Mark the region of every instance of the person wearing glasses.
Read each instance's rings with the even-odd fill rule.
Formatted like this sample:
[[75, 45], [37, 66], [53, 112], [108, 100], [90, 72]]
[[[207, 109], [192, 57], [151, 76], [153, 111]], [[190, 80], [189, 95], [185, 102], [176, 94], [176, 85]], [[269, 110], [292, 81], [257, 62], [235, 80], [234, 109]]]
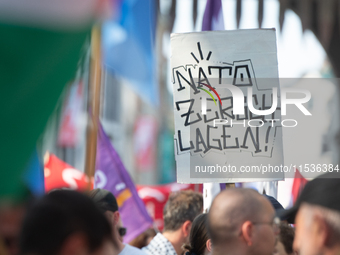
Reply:
[[117, 244], [118, 242], [119, 254], [117, 255], [147, 255], [143, 251], [139, 249], [128, 244], [123, 243], [123, 237], [126, 233], [126, 228], [122, 228], [122, 223], [120, 218], [120, 214], [118, 210], [118, 205], [116, 199], [113, 194], [109, 191], [102, 189], [97, 188], [89, 192], [90, 197], [104, 213], [106, 217], [111, 225], [112, 232], [112, 237]]
[[220, 193], [215, 197], [208, 215], [208, 230], [213, 246], [213, 255], [220, 255], [233, 254], [244, 255], [248, 254], [257, 255], [271, 255], [274, 253], [276, 244], [278, 239], [280, 220], [276, 215], [273, 207], [266, 197], [261, 195], [256, 191], [252, 189], [230, 188]]

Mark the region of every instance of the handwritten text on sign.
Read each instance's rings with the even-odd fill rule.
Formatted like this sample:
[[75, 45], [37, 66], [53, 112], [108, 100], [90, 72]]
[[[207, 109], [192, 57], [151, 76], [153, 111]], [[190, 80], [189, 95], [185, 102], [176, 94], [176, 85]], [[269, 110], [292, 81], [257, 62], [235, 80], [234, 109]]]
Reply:
[[[291, 125], [295, 123], [281, 122], [281, 115], [280, 94], [277, 77], [264, 78], [263, 74], [257, 79], [254, 63], [258, 63], [258, 59], [248, 58], [240, 54], [239, 58], [226, 55], [227, 48], [211, 47], [208, 37], [201, 38], [194, 36], [191, 41], [180, 50], [182, 58], [172, 57], [172, 77], [174, 92], [175, 139], [177, 167], [181, 167], [178, 160], [181, 156], [189, 153], [190, 157], [188, 166], [191, 170], [195, 164], [207, 164], [220, 163], [224, 165], [229, 162], [240, 163], [235, 154], [242, 154], [243, 161], [251, 164], [253, 158], [272, 158], [275, 147], [282, 146], [281, 129], [282, 125]], [[188, 33], [185, 37], [191, 37]]]

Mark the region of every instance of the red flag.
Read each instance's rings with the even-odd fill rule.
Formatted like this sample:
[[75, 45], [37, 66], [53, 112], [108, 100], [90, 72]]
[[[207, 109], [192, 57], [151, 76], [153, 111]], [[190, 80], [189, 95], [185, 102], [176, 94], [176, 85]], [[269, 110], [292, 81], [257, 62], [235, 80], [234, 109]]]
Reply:
[[[67, 188], [76, 190], [83, 191], [87, 189], [89, 184], [89, 178], [82, 172], [74, 168], [58, 158], [52, 154], [46, 153], [44, 161], [45, 161], [44, 167], [45, 183], [45, 192], [48, 192], [54, 189], [61, 188]], [[90, 185], [93, 186], [93, 184]]]
[[302, 176], [298, 169], [296, 169], [295, 176], [294, 175], [294, 180], [292, 188], [292, 193], [293, 203], [294, 205], [297, 199], [301, 193], [301, 192], [308, 181]]

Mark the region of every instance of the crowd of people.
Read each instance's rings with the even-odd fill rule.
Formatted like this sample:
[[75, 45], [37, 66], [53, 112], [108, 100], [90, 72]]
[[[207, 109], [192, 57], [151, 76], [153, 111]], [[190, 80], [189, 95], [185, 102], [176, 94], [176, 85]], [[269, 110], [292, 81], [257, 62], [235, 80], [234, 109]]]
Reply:
[[20, 237], [15, 245], [17, 249], [5, 249], [8, 244], [1, 235], [0, 254], [7, 255], [17, 254], [26, 255], [79, 255], [83, 254], [100, 255], [214, 255], [232, 254], [287, 255], [340, 254], [340, 180], [329, 174], [325, 174], [307, 183], [295, 205], [290, 210], [278, 209], [272, 199], [251, 189], [237, 188], [229, 188], [221, 192], [215, 197], [208, 213], [203, 213], [203, 199], [202, 194], [191, 191], [179, 191], [171, 194], [164, 208], [164, 229], [162, 233], [158, 233], [148, 230], [148, 234], [143, 234], [130, 244], [124, 243], [122, 238], [126, 231], [120, 217], [119, 209], [116, 199], [111, 192], [101, 189], [95, 189], [86, 194], [68, 190], [55, 190], [29, 204], [20, 228]]

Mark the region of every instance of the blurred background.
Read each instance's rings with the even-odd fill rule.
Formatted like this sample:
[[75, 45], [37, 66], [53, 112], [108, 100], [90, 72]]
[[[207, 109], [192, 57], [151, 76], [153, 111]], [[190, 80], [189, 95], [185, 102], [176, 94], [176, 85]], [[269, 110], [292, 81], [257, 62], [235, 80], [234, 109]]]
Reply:
[[[332, 164], [336, 168], [340, 162], [339, 151], [339, 129], [340, 25], [340, 2], [336, 0], [62, 0], [47, 3], [43, 0], [0, 0], [0, 216], [0, 254], [6, 254], [1, 249], [6, 246], [10, 254], [16, 254], [21, 221], [24, 215], [29, 197], [42, 194], [57, 188], [65, 188], [87, 191], [94, 186], [110, 190], [121, 201], [120, 210], [127, 232], [124, 241], [129, 242], [148, 229], [163, 230], [162, 210], [170, 193], [177, 190], [188, 189], [202, 192], [202, 184], [176, 184], [176, 168], [174, 152], [174, 135], [173, 92], [170, 69], [170, 33], [202, 32], [203, 17], [207, 16], [211, 23], [217, 23], [220, 30], [275, 28], [277, 41], [278, 68], [281, 87], [305, 88], [311, 92], [312, 98], [305, 106], [314, 118], [299, 122], [298, 128], [283, 128], [284, 158], [285, 164], [292, 163], [298, 166], [306, 164]], [[238, 183], [230, 185], [256, 188], [260, 192], [273, 196], [286, 208], [291, 206], [308, 180], [300, 171], [291, 178], [276, 182]], [[131, 221], [131, 210], [135, 215], [142, 215], [140, 224]], [[208, 14], [215, 6], [222, 6], [219, 16]], [[210, 185], [211, 193], [220, 191], [219, 184], [216, 190]]]
[[[62, 85], [62, 93], [54, 92], [56, 100], [52, 100], [53, 108], [48, 118], [43, 118], [44, 128], [36, 138], [37, 155], [42, 163], [47, 151], [81, 172], [85, 172], [92, 153], [89, 148], [93, 136], [93, 119], [96, 110], [104, 128], [120, 158], [136, 184], [144, 185], [172, 183], [176, 181], [173, 138], [174, 130], [172, 87], [170, 72], [170, 34], [202, 31], [202, 21], [208, 0], [113, 0], [111, 1], [95, 1], [106, 7], [101, 9], [100, 21], [96, 23], [98, 33], [91, 32], [87, 35], [72, 78]], [[340, 25], [340, 2], [333, 0], [221, 0], [225, 30], [257, 28], [275, 28], [277, 37], [278, 63], [280, 78], [295, 78], [284, 80], [281, 86], [285, 86], [284, 81], [289, 81], [289, 86], [304, 86], [298, 83], [302, 77], [317, 78], [335, 78], [340, 76]], [[320, 113], [322, 128], [313, 129], [313, 136], [318, 142], [318, 146], [310, 148], [306, 142], [310, 137], [294, 136], [294, 132], [289, 130], [284, 133], [285, 158], [289, 159], [292, 149], [298, 147], [313, 154], [317, 161], [335, 164], [339, 162], [339, 114], [338, 107], [339, 95], [337, 82], [326, 81], [322, 87], [308, 88], [315, 90], [318, 97], [312, 99], [314, 104], [307, 107], [314, 114]], [[285, 207], [292, 203], [291, 192], [293, 180], [278, 183], [278, 199]], [[97, 61], [101, 63], [96, 70], [96, 78], [100, 85], [94, 88], [91, 84], [94, 70], [93, 63]], [[22, 160], [27, 163], [30, 155], [26, 154]], [[23, 131], [27, 127], [21, 126], [17, 132]], [[16, 144], [16, 150], [20, 150], [20, 144]], [[4, 106], [3, 111], [12, 111]], [[14, 149], [6, 153], [14, 154]], [[9, 165], [4, 164], [7, 170]]]
[[[176, 181], [173, 141], [174, 130], [172, 88], [170, 72], [170, 34], [201, 31], [203, 17], [207, 4], [207, 0], [165, 0], [149, 1], [122, 1], [116, 7], [115, 17], [103, 23], [101, 40], [103, 65], [101, 70], [100, 119], [114, 146], [135, 183], [143, 185], [170, 183]], [[327, 56], [327, 52], [334, 54], [333, 44], [339, 31], [338, 11], [332, 15], [337, 2], [333, 1], [221, 0], [225, 30], [260, 28], [275, 28], [277, 36], [278, 62], [280, 78], [297, 78], [280, 80], [283, 87], [285, 82], [290, 86], [299, 86], [299, 78], [330, 78], [336, 75], [331, 63], [337, 64], [336, 55], [332, 61]], [[73, 81], [66, 87], [56, 109], [50, 119], [41, 141], [41, 152], [49, 151], [77, 169], [85, 171], [89, 95], [89, 52]], [[292, 157], [291, 153], [299, 146], [317, 158], [317, 162], [338, 163], [337, 131], [339, 123], [337, 111], [338, 97], [337, 84], [326, 82], [313, 97], [314, 109], [308, 108], [315, 116], [317, 109], [320, 113], [320, 121], [326, 124], [321, 128], [313, 130], [313, 138], [319, 140], [318, 147], [312, 148], [304, 141], [311, 136], [305, 137], [295, 130], [284, 130], [285, 159]], [[291, 205], [292, 178], [278, 184], [278, 199], [285, 206]], [[332, 117], [327, 116], [328, 111]]]

